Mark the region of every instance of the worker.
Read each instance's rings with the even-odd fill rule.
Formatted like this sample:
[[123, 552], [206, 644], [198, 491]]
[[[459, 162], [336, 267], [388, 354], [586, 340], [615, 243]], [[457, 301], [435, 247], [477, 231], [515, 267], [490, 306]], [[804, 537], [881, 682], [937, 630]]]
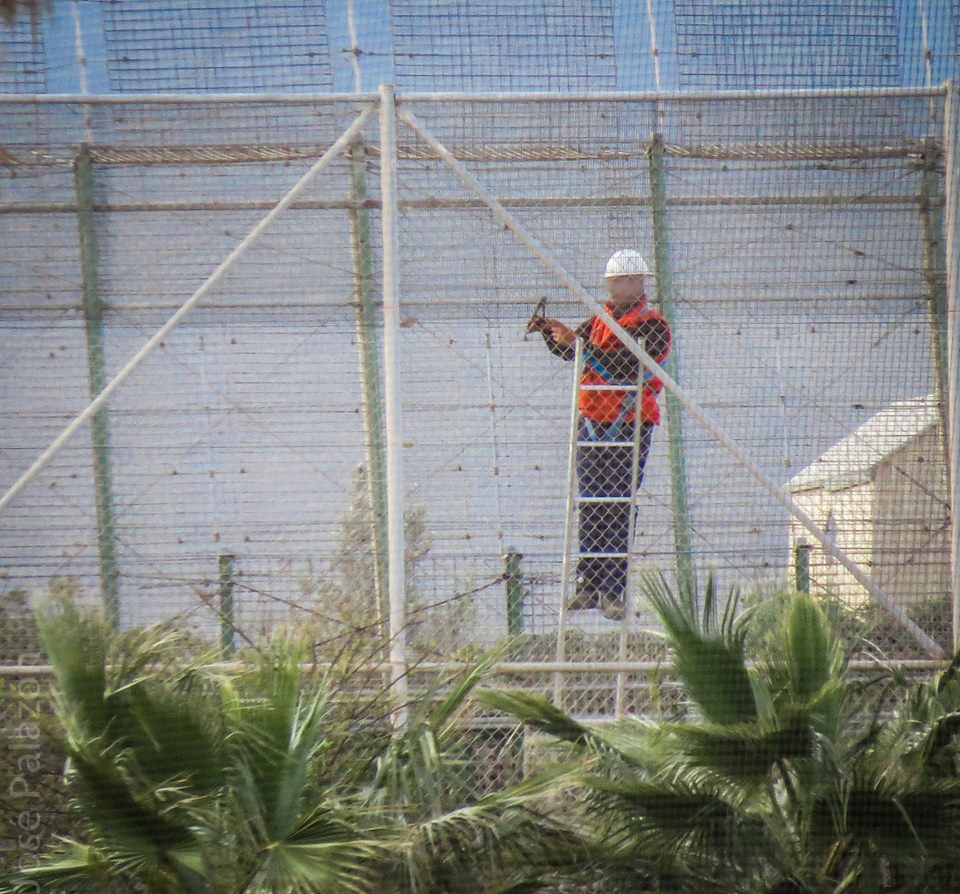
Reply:
[[[634, 436], [638, 444], [637, 488], [642, 482], [653, 431], [661, 420], [657, 398], [663, 383], [645, 369], [600, 317], [592, 317], [573, 329], [550, 317], [534, 316], [528, 325], [528, 331], [540, 331], [550, 352], [566, 361], [574, 358], [578, 338], [583, 342], [584, 366], [580, 385], [643, 384], [640, 393], [614, 390], [580, 390], [576, 466], [580, 499], [578, 521], [579, 543], [575, 593], [568, 610], [600, 609], [612, 621], [624, 618], [630, 522], [632, 464]], [[651, 306], [644, 290], [646, 279], [653, 276], [639, 251], [623, 248], [611, 255], [604, 271], [608, 297], [605, 308], [659, 366], [665, 361], [671, 349], [671, 333], [666, 319]], [[612, 501], [590, 501], [597, 497], [618, 498]]]

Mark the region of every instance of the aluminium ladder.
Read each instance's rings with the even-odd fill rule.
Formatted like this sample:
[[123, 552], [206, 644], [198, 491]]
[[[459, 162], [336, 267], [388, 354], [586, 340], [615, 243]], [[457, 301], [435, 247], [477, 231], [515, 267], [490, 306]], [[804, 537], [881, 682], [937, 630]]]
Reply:
[[[643, 385], [643, 378], [635, 385], [608, 384], [596, 385], [581, 385], [584, 366], [583, 340], [578, 337], [576, 344], [571, 406], [565, 517], [564, 524], [560, 601], [556, 653], [556, 662], [565, 661], [566, 637], [569, 616], [568, 605], [574, 594], [575, 569], [580, 558], [620, 558], [626, 560], [627, 584], [624, 595], [624, 615], [621, 621], [600, 620], [600, 612], [591, 610], [592, 619], [584, 629], [588, 632], [603, 633], [615, 629], [612, 625], [619, 624], [619, 641], [618, 656], [621, 661], [625, 659], [631, 620], [634, 614], [633, 591], [629, 584], [634, 558], [633, 542], [635, 531], [638, 489], [639, 452], [641, 425], [634, 425], [632, 440], [589, 441], [579, 440], [579, 398], [583, 391], [616, 391], [636, 394]], [[577, 452], [582, 449], [602, 449], [611, 447], [633, 447], [628, 497], [584, 497], [579, 494], [576, 467]], [[590, 503], [626, 502], [630, 503], [628, 527], [627, 548], [626, 553], [597, 552], [581, 553], [577, 541], [577, 522], [580, 506]], [[624, 674], [618, 672], [615, 697], [617, 716], [623, 714]], [[562, 702], [562, 674], [556, 673], [554, 681], [554, 699], [559, 706]]]

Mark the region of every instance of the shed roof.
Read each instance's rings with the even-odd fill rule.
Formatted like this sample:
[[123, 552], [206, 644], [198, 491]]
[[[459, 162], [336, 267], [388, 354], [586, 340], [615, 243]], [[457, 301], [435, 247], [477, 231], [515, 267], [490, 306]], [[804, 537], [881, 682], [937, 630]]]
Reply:
[[817, 488], [840, 489], [869, 480], [875, 468], [939, 421], [937, 403], [933, 394], [895, 403], [878, 413], [823, 453], [820, 457], [789, 480], [786, 487], [795, 492]]

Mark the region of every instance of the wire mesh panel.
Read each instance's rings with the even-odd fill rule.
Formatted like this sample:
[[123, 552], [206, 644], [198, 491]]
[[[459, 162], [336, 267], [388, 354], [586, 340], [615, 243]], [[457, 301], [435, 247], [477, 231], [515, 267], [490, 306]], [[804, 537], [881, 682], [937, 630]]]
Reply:
[[[932, 274], [942, 255], [941, 96], [884, 96], [635, 102], [421, 102], [412, 107], [418, 120], [537, 241], [600, 299], [604, 261], [613, 248], [632, 247], [652, 258], [659, 239], [672, 269], [677, 374], [682, 388], [770, 479], [787, 488], [811, 519], [885, 591], [945, 644], [949, 638], [949, 500], [946, 489], [943, 279]], [[524, 321], [539, 295], [548, 295], [551, 313], [575, 326], [585, 314], [526, 247], [409, 132], [401, 135], [402, 244], [409, 244], [401, 274], [411, 327], [403, 336], [412, 353], [431, 328], [442, 327], [425, 367], [405, 367], [408, 414], [425, 443], [436, 425], [453, 460], [435, 462], [433, 448], [410, 453], [420, 478], [445, 495], [444, 535], [497, 511], [505, 523], [458, 536], [471, 553], [493, 555], [497, 531], [532, 564], [554, 555], [553, 571], [533, 575], [527, 611], [528, 630], [545, 631], [556, 625], [570, 426], [571, 368], [522, 336]], [[711, 571], [724, 587], [801, 584], [842, 600], [852, 612], [870, 613], [870, 595], [804, 527], [703, 427], [681, 413], [682, 431], [663, 424], [654, 434], [633, 543], [639, 569], [673, 570], [686, 549], [703, 577]], [[491, 337], [500, 343], [502, 388], [509, 402], [486, 412], [465, 394], [483, 394], [484, 356]], [[461, 460], [482, 450], [492, 470], [484, 493]], [[652, 166], [662, 165], [666, 211], [655, 220]], [[887, 646], [909, 652], [920, 647], [894, 623]], [[497, 313], [484, 319], [476, 306], [493, 281]], [[585, 631], [616, 633], [617, 624], [590, 615]], [[424, 222], [430, 202], [438, 207], [432, 232]]]
[[960, 8], [955, 0], [919, 3], [903, 0], [791, 3], [784, 0], [725, 2], [718, 0], [592, 0], [578, 3], [426, 2], [419, 0], [366, 0], [329, 4], [307, 0], [174, 2], [107, 0], [52, 0], [34, 20], [24, 12], [14, 24], [0, 29], [0, 90], [8, 92], [103, 93], [353, 90], [388, 81], [402, 91], [421, 90], [693, 90], [931, 86], [958, 75]]
[[574, 6], [560, 2], [520, 5], [504, 2], [471, 3], [465, 2], [432, 3], [421, 0], [392, 0], [391, 19], [397, 84], [404, 89], [454, 89], [461, 90], [518, 89], [569, 90], [616, 88], [616, 69], [614, 5], [610, 0], [594, 0]]
[[7, 24], [2, 37], [2, 44], [3, 51], [0, 55], [0, 91], [11, 93], [34, 93], [43, 92], [47, 89], [45, 68], [44, 39], [36, 25], [28, 20], [21, 19]]
[[[693, 573], [754, 592], [794, 585], [836, 598], [890, 649], [911, 654], [925, 647], [875, 603], [884, 600], [944, 644], [949, 636], [950, 501], [946, 469], [950, 368], [946, 271], [945, 170], [942, 92], [865, 92], [861, 95], [623, 99], [400, 100], [398, 399], [402, 411], [406, 560], [415, 655], [443, 656], [523, 632], [527, 658], [556, 657], [564, 562], [628, 551], [638, 614], [572, 608], [566, 635], [571, 656], [645, 658], [652, 650], [639, 580], [653, 570], [690, 585]], [[124, 625], [184, 614], [197, 629], [235, 643], [231, 624], [255, 637], [290, 619], [376, 628], [385, 622], [387, 552], [383, 362], [379, 303], [382, 158], [374, 130], [329, 165], [222, 277], [211, 294], [177, 326], [4, 514], [4, 586], [40, 592], [56, 577], [107, 600]], [[4, 482], [8, 486], [218, 265], [355, 118], [353, 105], [292, 99], [288, 102], [9, 103], [4, 142], [5, 381]], [[662, 393], [627, 544], [579, 544], [566, 496], [590, 500], [570, 459], [579, 447], [574, 367], [524, 330], [535, 303], [573, 330], [592, 315], [530, 246], [551, 256], [596, 299], [605, 300], [604, 264], [617, 248], [638, 250], [653, 269], [646, 295], [674, 331], [668, 367], [684, 394]], [[729, 449], [736, 447], [813, 522], [795, 516]], [[494, 217], [491, 196], [508, 216]]]
[[[76, 435], [4, 517], [4, 587], [42, 590], [52, 577], [68, 578], [85, 593], [108, 593], [124, 626], [179, 616], [199, 630], [217, 630], [243, 617], [254, 628], [286, 618], [289, 605], [315, 598], [312, 563], [329, 561], [341, 538], [341, 518], [369, 476], [360, 344], [376, 340], [375, 319], [361, 307], [374, 276], [370, 227], [364, 229], [366, 269], [355, 267], [357, 229], [350, 158], [344, 156], [319, 172], [292, 207], [229, 269], [203, 303], [165, 338], [121, 387], [104, 412]], [[5, 173], [4, 304], [5, 432], [4, 483], [8, 485], [205, 280], [356, 117], [354, 108], [333, 104], [146, 107], [134, 104], [9, 109]], [[230, 598], [223, 596], [225, 568], [229, 572]]]
[[276, 2], [267, 5], [247, 2], [155, 3], [102, 3], [102, 30], [111, 90], [118, 92], [172, 91], [195, 92], [271, 89], [329, 89], [332, 85], [324, 3]]
[[770, 86], [819, 87], [841, 83], [850, 86], [895, 86], [901, 81], [897, 3], [878, 3], [868, 7], [859, 2], [794, 4], [776, 3], [705, 4], [682, 0], [674, 5], [677, 36], [677, 55], [680, 79], [687, 86], [708, 89], [744, 87], [756, 89]]
[[[282, 102], [175, 99], [4, 103], [2, 243], [0, 492], [4, 492], [205, 281], [211, 289], [0, 513], [0, 564], [7, 705], [47, 710], [46, 672], [8, 666], [43, 660], [29, 606], [50, 593], [103, 604], [111, 621], [130, 630], [161, 620], [186, 631], [184, 657], [213, 644], [221, 682], [221, 653], [241, 652], [237, 675], [279, 628], [307, 638], [308, 651], [287, 653], [337, 681], [343, 739], [322, 744], [345, 785], [367, 784], [391, 740], [417, 760], [439, 740], [451, 781], [429, 813], [472, 805], [555, 762], [553, 739], [488, 701], [448, 702], [461, 681], [445, 672], [496, 644], [485, 685], [544, 696], [556, 704], [512, 703], [547, 715], [543, 728], [585, 742], [583, 727], [641, 714], [645, 721], [615, 728], [628, 749], [639, 729], [661, 736], [711, 718], [709, 701], [680, 669], [656, 626], [657, 587], [709, 592], [708, 580], [743, 591], [753, 638], [790, 639], [784, 605], [818, 619], [832, 676], [802, 707], [805, 725], [776, 727], [777, 742], [815, 741], [824, 702], [858, 706], [868, 689], [871, 723], [897, 719], [910, 743], [943, 693], [899, 699], [906, 670], [930, 671], [931, 661], [908, 662], [888, 689], [872, 668], [877, 656], [914, 659], [950, 645], [956, 555], [957, 269], [957, 98], [942, 91], [866, 91], [858, 95], [543, 98], [400, 97], [396, 160], [375, 127], [355, 125], [361, 103], [291, 97]], [[707, 632], [712, 657], [698, 666], [722, 694], [738, 681], [748, 690], [753, 719], [722, 722], [716, 779], [739, 778], [745, 762], [729, 736], [750, 727], [748, 744], [769, 741], [749, 674], [774, 693], [781, 665], [760, 646]], [[635, 363], [612, 385], [589, 378], [586, 350], [617, 343], [587, 305], [606, 300], [622, 325], [636, 312], [637, 341], [667, 388], [647, 392]], [[659, 405], [640, 480], [637, 417], [606, 444], [584, 429], [586, 385]], [[604, 273], [621, 248], [643, 255], [645, 296], [621, 313]], [[838, 711], [836, 790], [886, 764], [863, 763], [859, 722]], [[60, 804], [60, 752], [34, 747], [37, 771], [12, 787], [14, 809], [35, 791]], [[357, 134], [256, 240], [246, 237], [350, 126]], [[810, 758], [804, 750], [795, 764], [757, 764], [775, 813], [789, 794], [779, 781]], [[848, 676], [840, 640], [872, 653], [869, 682]], [[564, 322], [568, 350], [549, 351], [530, 317]], [[625, 518], [584, 508], [633, 490]], [[641, 325], [661, 318], [670, 331], [670, 355], [644, 335]], [[775, 722], [797, 723], [797, 702], [776, 690]], [[870, 799], [863, 815], [907, 841], [900, 827]], [[390, 587], [389, 546], [404, 564], [405, 590]], [[396, 329], [386, 302], [393, 273], [400, 288]], [[626, 566], [621, 599], [598, 586]], [[398, 177], [397, 221], [385, 199], [394, 172]], [[603, 475], [591, 464], [599, 451], [617, 451]], [[51, 833], [68, 822], [51, 809], [43, 819]], [[703, 783], [702, 750], [688, 779]], [[439, 736], [418, 725], [438, 716]], [[7, 738], [26, 749], [21, 727]]]

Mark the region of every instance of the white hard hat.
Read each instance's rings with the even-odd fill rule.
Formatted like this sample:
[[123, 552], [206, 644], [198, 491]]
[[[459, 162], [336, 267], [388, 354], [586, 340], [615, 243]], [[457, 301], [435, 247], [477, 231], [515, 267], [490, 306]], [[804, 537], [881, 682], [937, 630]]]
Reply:
[[622, 249], [613, 253], [606, 264], [605, 278], [612, 278], [620, 276], [654, 276], [642, 256], [638, 251], [631, 249]]

